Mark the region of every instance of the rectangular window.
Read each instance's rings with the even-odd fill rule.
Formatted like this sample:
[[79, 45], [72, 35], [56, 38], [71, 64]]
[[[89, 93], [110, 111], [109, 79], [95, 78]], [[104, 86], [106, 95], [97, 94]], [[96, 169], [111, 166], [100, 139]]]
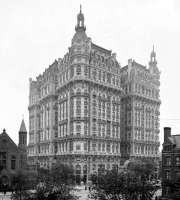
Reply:
[[77, 75], [81, 75], [81, 66], [79, 64], [76, 69], [76, 73]]
[[98, 151], [101, 151], [101, 143], [99, 143], [98, 146]]
[[56, 154], [58, 151], [58, 146], [56, 142], [54, 145], [54, 150]]
[[107, 125], [107, 137], [110, 137], [110, 122], [108, 122]]
[[103, 73], [103, 82], [105, 82], [106, 77], [106, 73], [104, 71]]
[[74, 75], [74, 68], [72, 66], [70, 72], [70, 77], [72, 78]]
[[110, 144], [107, 144], [106, 148], [107, 152], [110, 152]]
[[88, 76], [88, 68], [89, 67], [85, 66], [84, 71], [84, 75], [87, 76]]
[[81, 125], [82, 124], [78, 123], [76, 125], [76, 134], [79, 135], [80, 135], [81, 131]]
[[101, 81], [101, 71], [99, 69], [99, 81]]
[[105, 150], [105, 144], [103, 142], [102, 149], [103, 153]]
[[101, 137], [101, 124], [99, 124], [98, 127], [98, 136]]
[[77, 98], [76, 103], [76, 115], [79, 116], [81, 115], [81, 98]]
[[93, 79], [96, 80], [96, 77], [97, 73], [95, 68], [93, 71]]
[[0, 152], [0, 167], [5, 168], [6, 168], [6, 152]]
[[76, 150], [81, 150], [81, 145], [79, 144], [76, 145]]
[[87, 151], [87, 143], [84, 143], [84, 150]]
[[166, 165], [169, 166], [171, 165], [171, 158], [170, 157], [166, 157], [165, 160]]
[[93, 143], [92, 146], [92, 150], [95, 151], [96, 151], [96, 143]]
[[107, 73], [107, 83], [111, 84], [111, 74], [109, 73]]
[[93, 136], [94, 135], [96, 135], [96, 122], [93, 122], [92, 127]]
[[73, 143], [74, 142], [70, 141], [70, 151], [73, 151]]

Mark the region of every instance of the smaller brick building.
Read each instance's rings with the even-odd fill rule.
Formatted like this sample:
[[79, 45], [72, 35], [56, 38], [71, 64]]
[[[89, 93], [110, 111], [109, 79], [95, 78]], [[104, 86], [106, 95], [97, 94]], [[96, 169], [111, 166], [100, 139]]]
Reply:
[[162, 196], [168, 198], [166, 199], [171, 199], [170, 195], [171, 196], [175, 194], [179, 191], [180, 191], [180, 134], [178, 135], [171, 135], [171, 128], [167, 127], [165, 127], [164, 130], [164, 140], [162, 154]]
[[17, 146], [9, 136], [6, 132], [5, 128], [2, 133], [0, 135], [0, 186], [4, 185], [11, 186], [11, 182], [14, 175], [20, 170], [26, 169], [27, 167], [27, 154], [26, 150], [27, 144], [27, 133], [24, 121], [23, 119], [22, 121], [19, 132], [19, 145]]

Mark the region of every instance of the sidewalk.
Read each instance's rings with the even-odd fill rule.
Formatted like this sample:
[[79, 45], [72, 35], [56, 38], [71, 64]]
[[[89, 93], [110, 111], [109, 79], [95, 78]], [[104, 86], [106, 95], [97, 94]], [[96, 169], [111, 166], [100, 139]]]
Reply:
[[82, 186], [76, 186], [75, 189], [74, 194], [80, 198], [77, 200], [89, 200], [88, 196], [89, 192], [88, 190], [85, 190], [85, 186], [84, 185]]

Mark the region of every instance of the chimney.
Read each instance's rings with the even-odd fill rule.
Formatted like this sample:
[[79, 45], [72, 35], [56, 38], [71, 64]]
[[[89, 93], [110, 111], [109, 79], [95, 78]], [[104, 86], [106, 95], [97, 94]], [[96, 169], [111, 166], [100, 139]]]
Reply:
[[169, 127], [164, 127], [164, 143], [165, 143], [168, 141], [168, 137], [172, 136], [171, 135], [171, 128]]

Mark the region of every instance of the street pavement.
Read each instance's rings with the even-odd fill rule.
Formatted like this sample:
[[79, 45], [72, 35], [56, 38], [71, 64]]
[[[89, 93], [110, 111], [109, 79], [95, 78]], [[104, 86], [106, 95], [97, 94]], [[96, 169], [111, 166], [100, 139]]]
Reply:
[[85, 186], [83, 185], [81, 186], [76, 186], [75, 189], [74, 194], [78, 197], [80, 198], [77, 200], [89, 200], [88, 196], [89, 192], [89, 190], [85, 190]]
[[161, 188], [157, 190], [154, 195], [152, 200], [155, 200], [156, 195], [158, 197], [160, 197], [162, 194], [162, 189]]
[[[79, 197], [79, 199], [77, 200], [89, 200], [88, 196], [89, 192], [88, 190], [85, 190], [85, 186], [76, 186], [74, 192], [75, 195]], [[7, 192], [5, 196], [4, 193], [0, 193], [0, 200], [11, 200], [11, 193], [9, 192]]]
[[[83, 185], [81, 186], [76, 186], [74, 192], [74, 194], [78, 197], [80, 198], [77, 200], [90, 200], [90, 198], [88, 198], [89, 190], [87, 190], [89, 189], [85, 190], [85, 186]], [[11, 193], [9, 192], [7, 192], [5, 196], [3, 193], [0, 193], [0, 200], [11, 200]], [[155, 199], [155, 196], [160, 196], [162, 192], [162, 191], [160, 188], [155, 194], [153, 198], [153, 200]]]

